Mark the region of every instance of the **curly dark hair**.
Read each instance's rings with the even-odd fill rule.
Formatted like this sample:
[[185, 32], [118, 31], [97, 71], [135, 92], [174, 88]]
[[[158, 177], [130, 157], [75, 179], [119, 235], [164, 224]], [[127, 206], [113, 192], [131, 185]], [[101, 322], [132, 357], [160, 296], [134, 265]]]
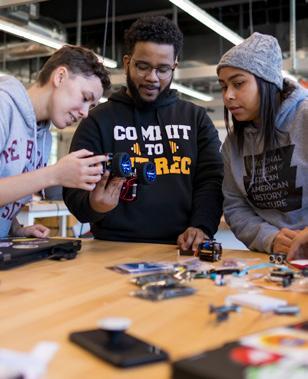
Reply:
[[45, 63], [38, 75], [38, 83], [42, 86], [48, 82], [53, 71], [60, 66], [65, 66], [68, 70], [74, 74], [82, 75], [86, 77], [89, 77], [93, 75], [97, 76], [100, 80], [103, 88], [105, 90], [110, 88], [110, 84], [109, 73], [92, 50], [79, 46], [65, 45], [55, 52]]
[[174, 49], [174, 57], [176, 58], [179, 54], [182, 48], [183, 42], [183, 34], [179, 29], [176, 24], [167, 18], [162, 16], [148, 16], [139, 19], [133, 23], [129, 29], [125, 33], [125, 39], [126, 53], [131, 55], [137, 42], [152, 42], [160, 44], [168, 44], [173, 45]]

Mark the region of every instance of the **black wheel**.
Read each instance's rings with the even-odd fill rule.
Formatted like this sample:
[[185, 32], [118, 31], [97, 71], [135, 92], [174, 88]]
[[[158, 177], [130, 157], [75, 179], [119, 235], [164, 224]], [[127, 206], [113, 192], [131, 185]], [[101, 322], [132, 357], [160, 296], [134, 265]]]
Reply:
[[276, 263], [281, 264], [283, 264], [285, 260], [285, 256], [281, 254], [277, 254], [276, 259]]
[[128, 153], [117, 153], [113, 155], [112, 164], [112, 173], [114, 176], [121, 177], [127, 177], [131, 176], [132, 171], [132, 167], [130, 157]]
[[139, 183], [144, 184], [152, 184], [156, 179], [156, 169], [154, 163], [150, 162], [146, 162], [137, 166], [137, 176]]

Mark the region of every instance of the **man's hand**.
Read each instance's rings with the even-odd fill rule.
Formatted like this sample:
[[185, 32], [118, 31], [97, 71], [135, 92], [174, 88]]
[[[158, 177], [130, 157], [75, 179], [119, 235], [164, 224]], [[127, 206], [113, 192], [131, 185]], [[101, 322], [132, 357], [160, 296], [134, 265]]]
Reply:
[[101, 180], [102, 168], [101, 162], [107, 161], [108, 159], [106, 155], [99, 155], [93, 156], [93, 153], [85, 149], [83, 149], [69, 154], [60, 159], [53, 167], [54, 167], [57, 184], [67, 187], [85, 189], [83, 190], [91, 191], [95, 188], [96, 184]]
[[17, 237], [28, 237], [45, 238], [49, 235], [50, 231], [50, 229], [40, 224], [35, 224], [35, 225], [24, 227], [20, 226], [19, 228], [16, 228], [14, 235]]
[[183, 233], [179, 235], [177, 240], [177, 244], [180, 249], [185, 251], [190, 249], [194, 251], [195, 255], [197, 254], [199, 244], [203, 242], [206, 238], [209, 238], [201, 229], [193, 227], [188, 227]]
[[300, 231], [297, 235], [293, 240], [290, 247], [287, 258], [288, 261], [296, 259], [308, 259], [308, 228], [307, 226], [304, 230]]
[[126, 178], [121, 178], [115, 177], [109, 180], [110, 172], [106, 171], [103, 175], [101, 179], [96, 185], [95, 189], [89, 194], [89, 201], [91, 208], [97, 212], [105, 213], [112, 210], [118, 205], [121, 189]]
[[291, 246], [292, 242], [297, 235], [298, 235], [300, 231], [298, 230], [293, 230], [286, 228], [282, 228], [276, 235], [275, 240], [274, 238], [272, 252], [275, 253], [283, 252], [284, 253], [288, 253]]

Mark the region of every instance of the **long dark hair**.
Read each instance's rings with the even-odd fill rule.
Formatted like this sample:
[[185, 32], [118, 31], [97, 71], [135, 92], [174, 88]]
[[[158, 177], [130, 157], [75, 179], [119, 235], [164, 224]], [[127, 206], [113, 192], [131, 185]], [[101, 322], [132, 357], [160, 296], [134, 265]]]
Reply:
[[[263, 154], [267, 151], [273, 149], [277, 145], [280, 132], [275, 125], [275, 120], [281, 103], [285, 97], [284, 95], [285, 87], [282, 91], [274, 84], [255, 76], [260, 96], [260, 113], [259, 111], [260, 124], [258, 128], [260, 138], [259, 142], [263, 145]], [[239, 151], [239, 152], [243, 152], [244, 138], [244, 129], [252, 123], [248, 121], [238, 121], [232, 116], [233, 127], [230, 125], [228, 109], [224, 106], [224, 115], [226, 127], [228, 134], [235, 134]]]

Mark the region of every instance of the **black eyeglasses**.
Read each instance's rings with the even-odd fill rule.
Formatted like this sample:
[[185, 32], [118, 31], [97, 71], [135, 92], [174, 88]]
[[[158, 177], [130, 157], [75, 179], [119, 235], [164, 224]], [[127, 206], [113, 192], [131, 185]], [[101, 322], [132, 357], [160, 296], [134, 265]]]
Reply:
[[176, 68], [169, 65], [167, 65], [163, 64], [156, 67], [155, 67], [148, 63], [143, 61], [138, 61], [133, 58], [130, 59], [134, 61], [134, 65], [136, 70], [137, 75], [144, 78], [152, 73], [153, 70], [155, 70], [156, 75], [159, 79], [163, 80], [167, 79], [171, 77], [173, 72]]

